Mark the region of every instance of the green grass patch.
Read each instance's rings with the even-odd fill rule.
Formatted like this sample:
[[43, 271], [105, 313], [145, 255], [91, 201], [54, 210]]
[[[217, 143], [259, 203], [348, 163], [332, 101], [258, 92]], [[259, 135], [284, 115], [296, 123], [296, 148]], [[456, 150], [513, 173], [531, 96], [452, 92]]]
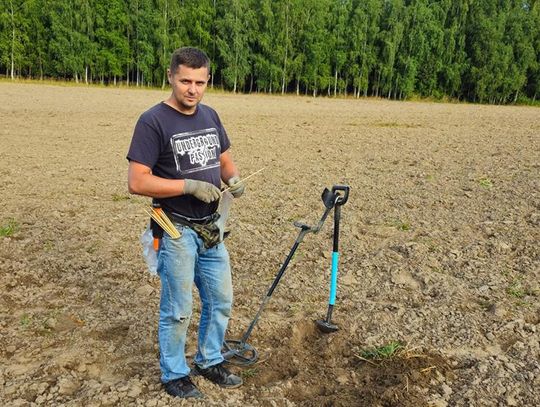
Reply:
[[407, 231], [411, 230], [411, 225], [409, 222], [400, 220], [401, 219], [394, 219], [396, 220], [392, 221], [391, 225], [397, 228], [398, 230], [403, 231]]
[[484, 188], [486, 189], [490, 189], [493, 187], [493, 183], [492, 180], [486, 177], [483, 177], [478, 180], [479, 185]]
[[125, 194], [113, 194], [112, 197], [113, 202], [117, 202], [121, 201], [130, 200], [131, 198], [129, 195]]
[[32, 317], [27, 314], [23, 314], [20, 320], [20, 325], [24, 328], [28, 328], [30, 325], [32, 321]]
[[250, 369], [246, 369], [242, 370], [240, 374], [242, 378], [251, 378], [256, 376], [259, 372], [260, 371], [256, 368], [248, 368]]
[[19, 230], [19, 226], [18, 222], [14, 219], [9, 219], [5, 225], [0, 226], [0, 237], [10, 237], [12, 236]]
[[375, 123], [375, 126], [380, 127], [400, 127], [400, 124], [396, 122], [378, 122], [380, 123]]
[[519, 282], [515, 282], [507, 288], [507, 293], [512, 296], [518, 299], [521, 299], [525, 297], [526, 293], [525, 291]]
[[370, 360], [382, 360], [391, 358], [397, 355], [401, 351], [405, 349], [402, 343], [398, 341], [394, 341], [382, 346], [364, 350], [359, 354], [363, 359]]

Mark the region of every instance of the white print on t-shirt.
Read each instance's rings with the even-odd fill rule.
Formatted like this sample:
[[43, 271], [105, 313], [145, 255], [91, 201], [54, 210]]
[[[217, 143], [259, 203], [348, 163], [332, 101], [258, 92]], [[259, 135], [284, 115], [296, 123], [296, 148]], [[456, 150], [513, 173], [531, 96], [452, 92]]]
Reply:
[[183, 174], [187, 174], [218, 166], [220, 165], [219, 160], [220, 143], [216, 128], [210, 128], [208, 129], [200, 130], [189, 132], [176, 134], [171, 137], [171, 145], [176, 164], [177, 171]]

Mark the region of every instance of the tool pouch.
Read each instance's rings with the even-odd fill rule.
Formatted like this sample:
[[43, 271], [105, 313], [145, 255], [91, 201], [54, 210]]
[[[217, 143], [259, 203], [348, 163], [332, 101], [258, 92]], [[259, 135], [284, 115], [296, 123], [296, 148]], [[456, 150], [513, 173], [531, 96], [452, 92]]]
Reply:
[[204, 246], [208, 249], [215, 246], [221, 242], [220, 237], [220, 231], [218, 227], [215, 222], [210, 223], [202, 225], [193, 223], [188, 227], [192, 228], [204, 242]]
[[[217, 222], [220, 216], [218, 213], [215, 213], [209, 221], [203, 224], [192, 222], [184, 218], [173, 213], [166, 212], [169, 217], [182, 225], [190, 228], [196, 232], [203, 241], [205, 248], [209, 249], [215, 246], [221, 242], [220, 230]], [[161, 235], [163, 235], [163, 231], [160, 226], [156, 224], [156, 227], [161, 231]], [[228, 236], [228, 231], [223, 235], [223, 239]]]

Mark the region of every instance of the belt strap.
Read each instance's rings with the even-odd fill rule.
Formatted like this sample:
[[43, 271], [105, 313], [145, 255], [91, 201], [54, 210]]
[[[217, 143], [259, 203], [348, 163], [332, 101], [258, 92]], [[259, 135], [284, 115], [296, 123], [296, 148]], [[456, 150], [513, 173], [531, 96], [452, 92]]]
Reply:
[[[194, 219], [183, 216], [173, 212], [167, 214], [175, 221], [194, 230], [203, 241], [204, 245], [207, 249], [221, 243], [219, 227], [215, 223], [220, 216], [217, 212], [207, 217], [200, 219]], [[197, 223], [199, 222], [205, 222], [203, 223]]]
[[187, 223], [202, 225], [206, 225], [208, 224], [215, 223], [219, 218], [219, 213], [215, 212], [212, 214], [202, 218], [192, 218], [179, 214], [175, 212], [170, 212], [166, 211], [167, 213], [172, 219], [177, 221], [182, 224]]

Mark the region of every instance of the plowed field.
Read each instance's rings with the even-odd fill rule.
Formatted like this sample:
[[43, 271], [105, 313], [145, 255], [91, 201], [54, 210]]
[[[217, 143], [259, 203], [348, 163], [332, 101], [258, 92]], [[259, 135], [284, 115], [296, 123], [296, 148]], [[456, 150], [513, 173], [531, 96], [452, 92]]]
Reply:
[[[540, 187], [540, 112], [539, 108], [428, 103], [208, 93], [204, 101], [219, 112], [232, 141], [232, 153], [244, 176], [265, 167], [247, 182], [246, 194], [235, 202], [228, 222], [232, 232], [227, 242], [232, 262], [235, 299], [228, 337], [239, 338], [250, 323], [298, 233], [293, 221], [316, 224], [325, 209], [320, 198], [323, 189], [339, 183], [351, 185], [350, 199], [342, 208], [338, 289], [333, 321], [341, 329], [333, 334], [320, 334], [313, 321], [326, 316], [332, 246], [332, 221], [329, 217], [320, 233], [307, 235], [267, 306], [250, 339], [262, 356], [259, 364], [243, 369], [232, 367], [244, 377], [244, 387], [226, 392], [199, 377], [194, 378], [206, 399], [189, 405], [306, 406], [540, 406]], [[136, 119], [143, 111], [169, 95], [164, 91], [2, 83], [0, 87], [0, 228], [0, 394], [1, 405], [128, 405], [163, 406], [183, 404], [164, 393], [159, 382], [157, 335], [159, 280], [147, 272], [138, 241], [147, 221], [148, 199], [127, 194], [127, 151]], [[194, 310], [188, 353], [193, 355], [199, 310]]]

